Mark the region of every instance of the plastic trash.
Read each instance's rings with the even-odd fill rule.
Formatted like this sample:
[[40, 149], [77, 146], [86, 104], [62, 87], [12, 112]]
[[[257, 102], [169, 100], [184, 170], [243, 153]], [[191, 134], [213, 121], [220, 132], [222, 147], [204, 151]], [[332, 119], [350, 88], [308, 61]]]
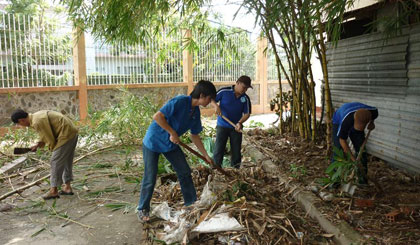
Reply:
[[199, 201], [197, 201], [196, 205], [199, 207], [205, 208], [210, 207], [216, 200], [217, 202], [217, 196], [210, 190], [211, 176], [210, 174], [208, 177], [208, 180], [205, 186], [204, 187]]
[[175, 223], [178, 223], [180, 215], [184, 213], [185, 211], [183, 210], [179, 211], [175, 211], [171, 208], [169, 206], [167, 202], [163, 202], [154, 208], [152, 212], [152, 215], [154, 215], [161, 219]]
[[223, 214], [218, 214], [206, 221], [201, 222], [199, 225], [192, 230], [193, 232], [204, 233], [220, 232], [229, 231], [238, 231], [244, 229], [235, 218], [231, 217], [230, 218], [228, 213], [221, 213]]
[[167, 229], [165, 229], [166, 234], [161, 237], [160, 239], [164, 241], [166, 244], [170, 244], [174, 243], [181, 242], [186, 235], [190, 226], [188, 222], [184, 219], [180, 219], [182, 220], [175, 226], [171, 228]]

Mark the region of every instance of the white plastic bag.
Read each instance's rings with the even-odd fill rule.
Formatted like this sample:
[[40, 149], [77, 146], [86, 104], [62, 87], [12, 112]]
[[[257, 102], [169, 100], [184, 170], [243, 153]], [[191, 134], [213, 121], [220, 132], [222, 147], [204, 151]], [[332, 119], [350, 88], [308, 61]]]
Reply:
[[201, 222], [199, 225], [192, 230], [193, 232], [204, 233], [220, 232], [229, 231], [238, 231], [244, 229], [235, 218], [231, 217], [229, 217], [228, 213], [221, 213], [223, 214], [218, 214], [206, 221]]

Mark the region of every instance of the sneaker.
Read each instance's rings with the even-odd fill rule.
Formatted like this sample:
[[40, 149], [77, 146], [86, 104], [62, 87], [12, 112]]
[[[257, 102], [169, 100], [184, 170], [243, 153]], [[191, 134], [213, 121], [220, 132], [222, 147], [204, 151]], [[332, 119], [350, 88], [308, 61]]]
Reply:
[[137, 214], [138, 220], [142, 223], [146, 223], [150, 221], [150, 218], [149, 211], [145, 210], [138, 210]]

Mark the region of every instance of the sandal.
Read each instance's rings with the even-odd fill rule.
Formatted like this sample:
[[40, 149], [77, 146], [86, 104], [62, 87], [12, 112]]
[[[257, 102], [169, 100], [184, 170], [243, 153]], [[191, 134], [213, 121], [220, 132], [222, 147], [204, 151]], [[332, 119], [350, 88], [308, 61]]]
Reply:
[[138, 220], [142, 223], [146, 223], [150, 221], [149, 211], [145, 210], [138, 210], [137, 214]]
[[74, 193], [72, 191], [68, 192], [66, 192], [62, 190], [58, 193], [61, 195], [74, 195]]
[[49, 195], [47, 194], [41, 197], [45, 200], [56, 199], [60, 198], [60, 196], [58, 195]]

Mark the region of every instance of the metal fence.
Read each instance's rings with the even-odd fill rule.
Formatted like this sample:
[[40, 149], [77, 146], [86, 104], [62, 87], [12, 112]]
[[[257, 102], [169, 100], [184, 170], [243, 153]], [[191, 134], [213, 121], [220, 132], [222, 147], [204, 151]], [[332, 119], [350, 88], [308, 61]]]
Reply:
[[[278, 74], [276, 62], [276, 58], [274, 54], [274, 51], [270, 43], [267, 50], [268, 64], [267, 70], [268, 74], [268, 80], [278, 80]], [[287, 57], [285, 51], [279, 46], [275, 49], [279, 52], [279, 56], [282, 63], [286, 71], [290, 70], [289, 69], [289, 66], [287, 61]], [[283, 72], [280, 67], [281, 76], [281, 80], [286, 80], [286, 78], [284, 72]]]
[[[2, 68], [2, 73], [0, 79], [0, 88], [44, 87], [63, 86], [74, 86], [72, 24], [64, 18], [56, 20], [51, 17], [42, 19], [22, 14], [0, 14], [0, 64]], [[163, 32], [159, 36], [143, 45], [130, 46], [124, 43], [116, 44], [109, 44], [99, 40], [95, 40], [89, 33], [85, 33], [87, 84], [92, 85], [162, 83], [176, 83], [183, 82], [183, 43], [181, 31], [172, 31], [167, 33]], [[207, 33], [193, 36], [197, 47], [193, 54], [193, 81], [204, 79], [215, 82], [234, 81], [241, 75], [247, 75], [254, 79], [256, 71], [255, 59], [256, 55], [256, 43], [250, 40], [250, 34], [242, 31], [225, 35], [225, 43], [218, 42], [214, 35]]]
[[88, 85], [126, 84], [161, 83], [172, 83], [183, 82], [182, 53], [182, 39], [181, 32], [173, 32], [170, 34], [164, 33], [155, 38], [153, 41], [147, 41], [145, 45], [128, 45], [124, 43], [116, 44], [106, 44], [105, 42], [95, 41], [87, 34], [86, 37], [86, 64]]
[[235, 81], [242, 75], [246, 75], [251, 77], [251, 79], [255, 79], [256, 67], [255, 59], [256, 55], [256, 43], [251, 41], [248, 33], [244, 31], [238, 33], [227, 35], [223, 44], [218, 41], [215, 35], [210, 33], [194, 34], [194, 39], [198, 46], [198, 51], [194, 53], [193, 59], [194, 65], [194, 73], [193, 80], [198, 81], [202, 79], [214, 82]]
[[0, 14], [0, 63], [2, 70], [0, 81], [0, 88], [38, 87], [53, 86], [69, 86], [73, 84], [72, 47], [71, 42], [71, 25], [63, 23], [50, 19], [50, 20], [18, 14]]

